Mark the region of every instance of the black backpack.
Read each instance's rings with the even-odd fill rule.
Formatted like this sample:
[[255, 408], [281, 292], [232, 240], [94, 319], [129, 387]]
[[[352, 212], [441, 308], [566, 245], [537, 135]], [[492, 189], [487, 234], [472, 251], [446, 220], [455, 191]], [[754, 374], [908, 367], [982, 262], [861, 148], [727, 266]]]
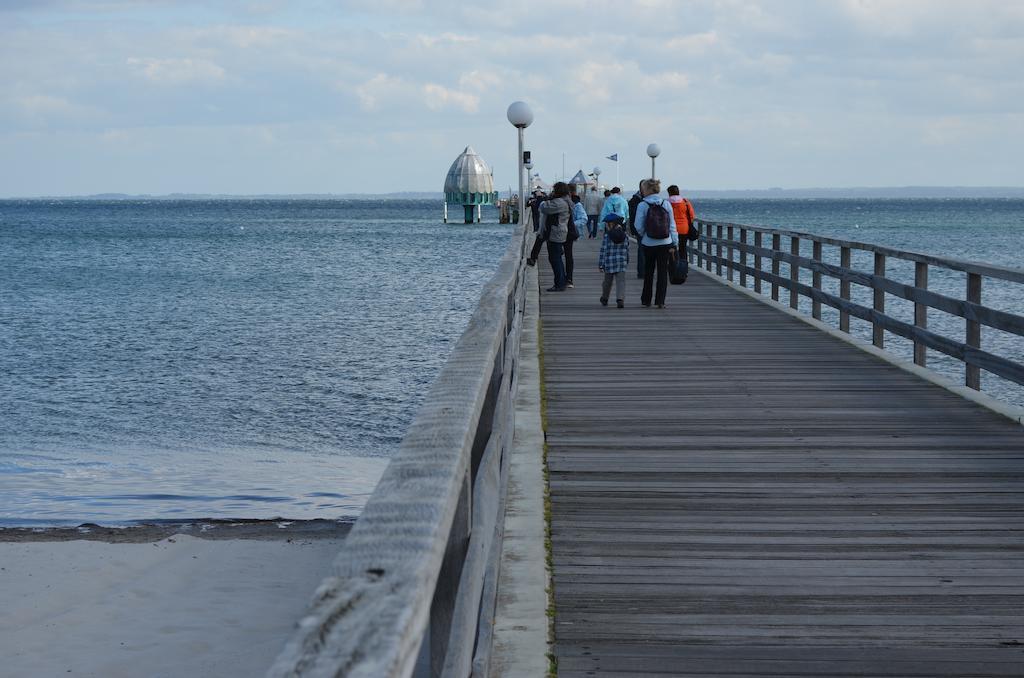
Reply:
[[614, 244], [622, 244], [626, 239], [626, 234], [624, 229], [618, 225], [610, 225], [607, 229], [609, 240]]
[[652, 239], [660, 240], [665, 239], [670, 237], [670, 217], [667, 211], [663, 207], [663, 201], [656, 204], [649, 203], [644, 225], [645, 234]]

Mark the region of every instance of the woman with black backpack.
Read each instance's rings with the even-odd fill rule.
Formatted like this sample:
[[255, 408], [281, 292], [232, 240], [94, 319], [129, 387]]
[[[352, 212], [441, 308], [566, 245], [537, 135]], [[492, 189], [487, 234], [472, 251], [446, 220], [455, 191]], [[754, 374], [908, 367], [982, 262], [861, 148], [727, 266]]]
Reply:
[[[668, 282], [668, 272], [670, 251], [678, 246], [678, 238], [672, 209], [669, 202], [660, 197], [660, 181], [655, 179], [645, 179], [641, 184], [642, 202], [637, 206], [635, 225], [644, 259], [644, 280], [640, 303], [647, 308], [652, 304], [652, 291], [656, 308], [664, 308]], [[653, 290], [656, 275], [656, 289]]]

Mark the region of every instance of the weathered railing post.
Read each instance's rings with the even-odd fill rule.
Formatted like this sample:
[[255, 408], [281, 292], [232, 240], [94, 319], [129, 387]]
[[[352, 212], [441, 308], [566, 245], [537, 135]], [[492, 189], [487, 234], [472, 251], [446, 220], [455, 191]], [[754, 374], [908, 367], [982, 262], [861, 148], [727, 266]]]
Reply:
[[727, 248], [726, 248], [728, 260], [727, 267], [727, 277], [729, 282], [733, 282], [734, 272], [734, 249], [733, 245], [734, 239], [734, 227], [730, 224], [727, 228]]
[[[851, 267], [851, 248], [847, 246], [842, 246], [840, 250], [840, 265], [845, 271], [849, 271]], [[851, 300], [851, 284], [848, 279], [844, 278], [840, 280], [840, 298], [847, 302]], [[840, 311], [840, 330], [846, 333], [850, 332], [850, 312], [842, 308]]]
[[430, 610], [429, 642], [431, 675], [440, 676], [443, 670], [449, 644], [457, 596], [457, 587], [472, 527], [471, 523], [472, 509], [472, 480], [470, 471], [468, 467], [462, 481], [460, 497], [450, 529], [449, 538], [434, 596], [434, 602]]
[[723, 234], [723, 225], [718, 223], [716, 230], [716, 274], [721, 277], [722, 273], [722, 262], [723, 248], [722, 244]]
[[[772, 281], [772, 290], [771, 297], [773, 301], [779, 301], [779, 286], [777, 279], [781, 271], [779, 259], [775, 256], [772, 257], [772, 274], [777, 278]], [[773, 253], [777, 253], [781, 252], [781, 235], [776, 233], [772, 235], [772, 247]]]
[[[820, 292], [822, 288], [822, 277], [820, 271], [816, 269], [812, 271], [812, 283], [813, 287], [816, 291]], [[821, 301], [817, 298], [812, 298], [812, 317], [817, 320], [821, 320]], [[813, 259], [819, 263], [822, 261], [822, 243], [815, 240], [813, 243]]]
[[707, 230], [708, 226], [703, 226], [702, 231], [701, 240], [699, 240], [695, 243], [698, 253], [697, 265], [710, 271], [710, 266], [708, 262], [708, 256], [709, 256], [707, 243], [709, 239], [709, 234]]
[[[790, 295], [790, 307], [794, 309], [798, 309], [799, 293], [797, 286], [799, 279], [799, 273], [800, 267], [792, 259], [790, 262], [790, 278], [791, 282]], [[791, 235], [791, 244], [790, 253], [795, 257], [799, 256], [800, 252], [800, 238]]]
[[740, 248], [739, 260], [740, 266], [739, 280], [741, 286], [746, 287], [746, 280], [747, 276], [746, 272], [747, 256], [746, 248], [747, 242], [747, 230], [741, 227], [740, 232], [740, 242], [743, 247]]
[[709, 223], [705, 232], [706, 238], [706, 255], [705, 259], [706, 265], [705, 267], [708, 272], [712, 271], [712, 246], [711, 239], [712, 241], [711, 225]]
[[[928, 286], [928, 264], [923, 262], [915, 262], [915, 287], [921, 290], [927, 290]], [[914, 309], [914, 321], [915, 327], [926, 331], [928, 324], [927, 307], [924, 303], [915, 302]], [[922, 367], [926, 366], [927, 358], [927, 348], [925, 344], [918, 340], [914, 340], [914, 363]]]
[[[761, 269], [762, 271], [762, 258], [759, 251], [754, 255], [754, 266], [757, 271], [754, 280], [754, 291], [760, 294], [762, 290]], [[762, 242], [763, 240], [761, 231], [756, 231], [754, 234], [754, 245], [759, 250], [762, 248]]]
[[[879, 280], [875, 280], [873, 288], [873, 309], [879, 314], [884, 315], [885, 307], [885, 293]], [[872, 321], [872, 339], [873, 345], [880, 349], [884, 348], [884, 325], [876, 319]], [[886, 258], [884, 254], [876, 252], [874, 255], [874, 275], [877, 279], [885, 277], [886, 262]]]
[[[967, 286], [966, 301], [973, 304], [981, 305], [982, 279], [981, 274], [967, 273]], [[966, 331], [966, 343], [968, 347], [980, 349], [981, 345], [981, 323], [970, 318], [971, 314], [967, 312]], [[965, 380], [968, 387], [980, 391], [981, 383], [980, 368], [967, 360], [969, 356], [965, 356]]]

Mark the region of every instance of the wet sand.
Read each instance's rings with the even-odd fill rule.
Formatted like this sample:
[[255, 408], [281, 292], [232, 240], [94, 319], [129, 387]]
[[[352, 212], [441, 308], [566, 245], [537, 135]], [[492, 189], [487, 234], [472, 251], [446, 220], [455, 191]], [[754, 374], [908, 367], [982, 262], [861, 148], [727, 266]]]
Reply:
[[7, 528], [0, 531], [0, 676], [94, 676], [98, 678], [214, 676], [261, 676], [280, 650], [342, 546], [351, 524], [328, 521], [198, 521], [185, 524], [161, 524], [119, 528], [93, 526], [47, 529]]

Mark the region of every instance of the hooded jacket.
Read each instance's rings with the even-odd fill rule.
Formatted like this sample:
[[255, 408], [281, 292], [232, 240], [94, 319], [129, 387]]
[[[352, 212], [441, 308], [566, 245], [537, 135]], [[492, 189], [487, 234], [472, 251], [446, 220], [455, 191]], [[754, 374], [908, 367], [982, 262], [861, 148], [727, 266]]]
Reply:
[[662, 239], [654, 239], [646, 235], [644, 228], [647, 214], [650, 209], [664, 209], [667, 213], [670, 225], [675, 223], [670, 203], [659, 195], [655, 194], [645, 197], [637, 207], [635, 228], [641, 237], [641, 245], [648, 246], [673, 245], [678, 247], [678, 232], [673, 228], [669, 227], [669, 237]]
[[[541, 203], [540, 210], [542, 217], [539, 233], [539, 237], [543, 237], [555, 243], [565, 243], [568, 235], [568, 222], [572, 215], [572, 203], [568, 197], [549, 199]], [[556, 215], [558, 220], [554, 225], [549, 227], [547, 216]]]
[[628, 203], [620, 194], [614, 193], [606, 199], [600, 213], [599, 221], [603, 223], [606, 216], [612, 213], [619, 215], [625, 223], [628, 217]]
[[681, 236], [686, 236], [694, 218], [694, 211], [691, 203], [687, 200], [677, 195], [673, 195], [668, 197], [675, 219], [675, 225], [677, 233]]

